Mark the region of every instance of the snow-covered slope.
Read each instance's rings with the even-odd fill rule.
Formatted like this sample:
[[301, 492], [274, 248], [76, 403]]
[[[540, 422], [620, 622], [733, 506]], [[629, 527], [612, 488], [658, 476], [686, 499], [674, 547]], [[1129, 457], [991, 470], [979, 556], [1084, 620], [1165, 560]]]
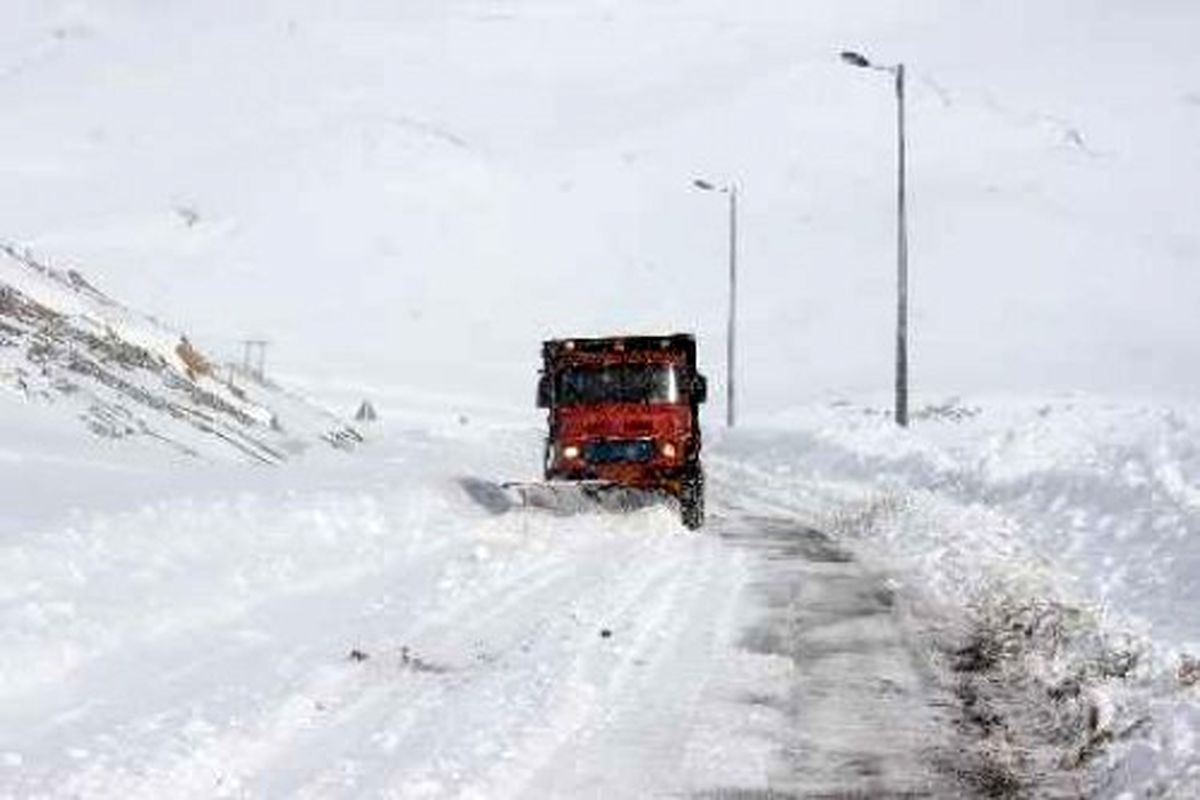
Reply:
[[275, 464], [323, 440], [332, 446], [351, 447], [362, 439], [348, 424], [255, 375], [216, 364], [182, 334], [153, 319], [132, 311], [95, 289], [78, 271], [53, 269], [10, 245], [0, 245], [0, 401], [7, 409], [23, 401], [58, 407], [65, 426], [72, 416], [96, 436], [156, 442], [187, 456], [234, 457]]
[[887, 0], [672, 0], [478, 0], [143, 3], [130, 0], [10, 0], [0, 43], [0, 101], [14, 124], [0, 128], [0, 235], [78, 263], [118, 298], [176, 321], [199, 341], [220, 343], [266, 331], [280, 371], [317, 373], [336, 363], [343, 378], [463, 391], [524, 404], [542, 335], [634, 328], [695, 330], [713, 385], [722, 384], [725, 216], [720, 197], [693, 189], [693, 178], [742, 183], [742, 362], [745, 411], [781, 409], [808, 396], [887, 385], [892, 317], [894, 107], [886, 76], [849, 69], [836, 55], [847, 47], [910, 69], [914, 379], [939, 391], [1091, 388], [1189, 392], [1196, 390], [1199, 194], [1185, 177], [1200, 173], [1200, 90], [1195, 37], [1200, 10], [1190, 1], [993, 4], [940, 0], [901, 4]]

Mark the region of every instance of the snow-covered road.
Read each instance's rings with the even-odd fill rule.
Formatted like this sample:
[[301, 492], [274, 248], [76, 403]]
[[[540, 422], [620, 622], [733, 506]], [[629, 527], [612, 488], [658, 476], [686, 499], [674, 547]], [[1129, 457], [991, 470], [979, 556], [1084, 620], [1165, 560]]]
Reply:
[[752, 592], [757, 619], [740, 640], [750, 651], [785, 657], [792, 665], [790, 685], [782, 693], [754, 695], [749, 700], [780, 711], [784, 717], [775, 766], [768, 772], [768, 786], [782, 796], [855, 797], [906, 797], [974, 795], [968, 749], [954, 730], [951, 698], [929, 670], [918, 628], [899, 604], [889, 579], [866, 568], [827, 535], [787, 517], [740, 515], [721, 522], [718, 527], [724, 539], [756, 553]]
[[[804, 474], [795, 465], [822, 463], [812, 445], [774, 430], [714, 436], [708, 451], [711, 521], [699, 535], [685, 532], [671, 508], [561, 516], [531, 508], [498, 513], [465, 477], [526, 478], [536, 473], [541, 433], [534, 427], [453, 423], [385, 429], [355, 456], [329, 452], [284, 469], [129, 462], [121, 473], [63, 451], [56, 489], [5, 492], [0, 537], [0, 797], [463, 797], [993, 796], [1118, 797], [1127, 786], [1165, 786], [1162, 796], [1187, 797], [1191, 703], [1187, 685], [1136, 641], [1113, 635], [1058, 568], [999, 509], [957, 504], [950, 496]], [[5, 469], [18, 476], [26, 458], [16, 449]]]
[[644, 797], [754, 790], [952, 793], [948, 770], [938, 768], [953, 741], [940, 688], [921, 672], [911, 636], [886, 584], [828, 538], [769, 508], [745, 509], [729, 496], [732, 477], [717, 483], [713, 521], [702, 536], [685, 533], [669, 509], [564, 517], [529, 510], [496, 515], [472, 502], [457, 480], [412, 477], [396, 460], [384, 460], [376, 482], [352, 487], [325, 480], [303, 490], [231, 494], [224, 499], [165, 500], [122, 514], [95, 515], [30, 539], [8, 540], [2, 613], [12, 638], [0, 659], [0, 796], [165, 797], [169, 796]]

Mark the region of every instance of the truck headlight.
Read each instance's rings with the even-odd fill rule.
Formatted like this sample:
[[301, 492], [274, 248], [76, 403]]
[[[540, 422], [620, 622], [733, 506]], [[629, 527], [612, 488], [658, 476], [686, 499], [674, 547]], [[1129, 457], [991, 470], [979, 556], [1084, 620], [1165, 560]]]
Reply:
[[670, 442], [666, 442], [661, 447], [661, 452], [663, 456], [669, 459], [674, 458], [677, 452], [674, 444]]
[[580, 454], [580, 448], [575, 445], [568, 445], [563, 447], [561, 453], [563, 458], [568, 459], [577, 459]]

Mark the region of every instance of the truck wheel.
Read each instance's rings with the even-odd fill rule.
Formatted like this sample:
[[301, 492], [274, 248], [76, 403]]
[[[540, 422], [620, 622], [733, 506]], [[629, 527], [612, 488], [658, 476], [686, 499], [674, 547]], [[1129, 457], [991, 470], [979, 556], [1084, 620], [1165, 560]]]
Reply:
[[682, 523], [690, 530], [697, 530], [703, 526], [705, 513], [704, 506], [704, 478], [703, 473], [698, 466], [683, 479], [679, 498]]

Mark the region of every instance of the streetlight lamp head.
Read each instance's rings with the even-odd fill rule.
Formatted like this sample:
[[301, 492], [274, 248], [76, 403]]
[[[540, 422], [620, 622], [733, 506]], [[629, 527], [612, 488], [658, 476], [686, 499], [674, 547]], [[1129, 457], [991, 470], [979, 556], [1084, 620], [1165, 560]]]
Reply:
[[873, 65], [865, 56], [853, 51], [842, 51], [839, 56], [844, 62], [850, 65], [861, 68], [869, 68]]
[[712, 191], [716, 189], [715, 185], [703, 179], [694, 179], [693, 184], [698, 188], [707, 191]]

